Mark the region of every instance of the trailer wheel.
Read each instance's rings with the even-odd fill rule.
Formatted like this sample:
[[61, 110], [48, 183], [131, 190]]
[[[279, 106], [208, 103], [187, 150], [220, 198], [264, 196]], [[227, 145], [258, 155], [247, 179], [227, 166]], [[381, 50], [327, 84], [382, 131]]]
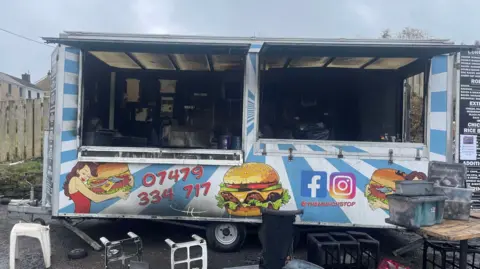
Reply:
[[43, 226], [47, 225], [46, 224], [45, 220], [44, 220], [41, 218], [35, 218], [33, 221], [33, 223], [37, 223], [42, 225]]
[[245, 240], [246, 236], [246, 229], [244, 224], [238, 223], [214, 223], [207, 226], [206, 234], [207, 242], [208, 246], [213, 249], [217, 251], [224, 252], [230, 252], [235, 251], [241, 248]]

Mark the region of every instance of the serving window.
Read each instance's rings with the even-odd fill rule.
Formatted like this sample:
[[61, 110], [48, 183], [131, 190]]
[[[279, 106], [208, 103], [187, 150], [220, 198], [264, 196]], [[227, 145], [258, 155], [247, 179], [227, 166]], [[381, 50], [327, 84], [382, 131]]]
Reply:
[[241, 147], [243, 100], [243, 86], [246, 51], [230, 49], [195, 53], [176, 53], [121, 51], [105, 51], [89, 50], [84, 53], [83, 64], [83, 76], [81, 148], [80, 152], [82, 160], [97, 161], [107, 158], [111, 161], [126, 162], [142, 162], [146, 160], [163, 163], [187, 163], [192, 164], [213, 162], [234, 165], [243, 162]]
[[390, 51], [377, 54], [372, 51], [367, 51], [319, 49], [298, 51], [284, 47], [280, 49], [267, 46], [260, 57], [261, 77], [260, 75], [259, 136], [260, 141], [266, 144], [282, 141], [288, 145], [294, 142], [307, 145], [312, 142], [328, 145], [352, 145], [371, 146], [370, 142], [402, 143], [413, 148], [423, 147], [425, 140], [425, 90], [427, 86], [430, 58], [413, 53], [396, 55]]

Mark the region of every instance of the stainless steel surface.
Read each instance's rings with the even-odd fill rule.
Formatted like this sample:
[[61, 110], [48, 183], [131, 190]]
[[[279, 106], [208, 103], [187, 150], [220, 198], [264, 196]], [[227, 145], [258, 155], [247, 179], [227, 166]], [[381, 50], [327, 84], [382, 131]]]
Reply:
[[131, 34], [96, 32], [66, 31], [58, 36], [60, 38], [50, 37], [42, 37], [48, 42], [54, 42], [59, 39], [115, 41], [150, 42], [188, 43], [225, 44], [249, 44], [255, 41], [260, 42], [277, 42], [299, 44], [311, 43], [334, 44], [377, 45], [406, 45], [429, 46], [439, 46], [452, 45], [455, 43], [447, 39], [412, 40], [386, 39], [355, 39], [333, 38], [279, 38], [257, 37], [238, 37], [216, 36], [182, 35], [166, 35], [144, 34]]
[[[190, 164], [195, 165], [199, 164], [208, 165], [241, 165], [243, 162], [243, 152], [236, 150], [193, 149], [169, 149], [147, 148], [134, 148], [112, 147], [93, 147], [87, 146], [81, 148], [79, 159], [80, 161], [99, 162], [128, 163], [172, 164]], [[112, 152], [116, 153], [114, 157], [112, 157]]]
[[10, 213], [19, 213], [30, 214], [43, 215], [47, 215], [51, 214], [51, 210], [48, 208], [37, 206], [32, 206], [28, 205], [29, 200], [24, 200], [22, 201], [14, 201], [9, 203], [7, 207], [7, 211]]
[[[453, 103], [454, 99], [453, 96], [454, 92], [453, 92], [455, 81], [454, 64], [455, 66], [456, 56], [449, 54], [447, 62], [447, 87], [446, 92], [447, 96], [446, 123], [446, 130], [452, 130], [453, 110]], [[452, 131], [446, 131], [446, 162], [453, 162], [453, 149], [451, 145], [453, 144]]]
[[[455, 92], [455, 125], [451, 124], [455, 127], [455, 135], [454, 140], [455, 150], [454, 154], [455, 158], [454, 157], [454, 162], [458, 163], [460, 159], [459, 158], [459, 135], [460, 131], [458, 127], [460, 116], [460, 68], [458, 67], [459, 68], [454, 68], [454, 72], [455, 72], [454, 76], [455, 78], [453, 82], [453, 89]], [[460, 63], [460, 57], [459, 53], [457, 53], [455, 59], [455, 65], [459, 65]]]

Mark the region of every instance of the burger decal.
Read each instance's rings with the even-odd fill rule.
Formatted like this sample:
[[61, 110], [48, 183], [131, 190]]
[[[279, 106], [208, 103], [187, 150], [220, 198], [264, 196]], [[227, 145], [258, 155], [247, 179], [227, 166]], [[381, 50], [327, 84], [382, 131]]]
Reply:
[[424, 180], [428, 177], [424, 173], [415, 171], [408, 174], [402, 171], [393, 169], [378, 169], [372, 174], [371, 179], [369, 183], [366, 187], [365, 194], [370, 206], [373, 210], [381, 208], [388, 211], [388, 201], [386, 197], [387, 195], [395, 193], [395, 182], [402, 180]]
[[118, 198], [123, 199], [128, 199], [129, 193], [134, 185], [134, 177], [130, 172], [127, 164], [108, 163], [104, 164], [89, 162], [77, 162], [68, 174], [67, 174], [63, 185], [64, 195], [70, 199], [74, 205], [74, 213], [82, 214], [95, 213], [91, 211], [92, 207], [92, 203], [98, 203], [112, 199]]
[[283, 205], [287, 204], [291, 198], [287, 190], [283, 189], [279, 179], [278, 173], [269, 165], [261, 163], [248, 163], [241, 166], [230, 168], [224, 176], [222, 185], [220, 183], [220, 190], [216, 198], [218, 202], [217, 206], [221, 208], [225, 208], [228, 214], [236, 216], [261, 216], [261, 208], [267, 208], [277, 210]]
[[129, 191], [132, 187], [131, 182], [132, 176], [130, 172], [127, 164], [121, 164], [109, 163], [107, 164], [99, 165], [98, 168], [96, 177], [93, 177], [88, 180], [87, 185], [93, 193], [102, 194], [110, 194], [115, 193], [119, 191]]

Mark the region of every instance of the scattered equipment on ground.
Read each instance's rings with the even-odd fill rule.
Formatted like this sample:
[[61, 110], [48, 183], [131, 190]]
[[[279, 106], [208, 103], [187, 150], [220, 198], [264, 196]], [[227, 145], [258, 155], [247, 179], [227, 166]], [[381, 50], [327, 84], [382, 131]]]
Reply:
[[312, 263], [319, 265], [327, 269], [334, 268], [348, 268], [371, 269], [376, 269], [379, 263], [380, 253], [380, 247], [379, 242], [367, 234], [362, 232], [351, 231], [349, 232], [341, 232], [319, 233], [308, 234], [307, 239], [307, 260]]
[[[191, 237], [195, 240], [181, 243], [176, 243], [171, 240], [167, 238], [165, 241], [171, 248], [171, 269], [174, 269], [178, 267], [185, 268], [190, 268], [207, 269], [208, 265], [207, 260], [207, 248], [206, 241], [202, 238], [195, 234]], [[183, 254], [179, 255], [180, 251], [187, 254]], [[175, 254], [178, 250], [179, 253]], [[186, 257], [183, 259], [180, 258]], [[182, 256], [179, 258], [178, 256]], [[185, 264], [186, 266], [182, 265]]]
[[[106, 237], [101, 237], [100, 240], [105, 247], [105, 269], [111, 268], [111, 263], [121, 262], [122, 269], [128, 269], [126, 268], [135, 269], [132, 266], [131, 260], [134, 261], [133, 258], [136, 258], [137, 262], [134, 263], [137, 269], [148, 268], [148, 264], [142, 262], [143, 246], [141, 238], [132, 232], [127, 232], [129, 238], [121, 240], [115, 241], [109, 241]], [[125, 248], [129, 250], [135, 248], [135, 252], [131, 253], [127, 253], [130, 251], [125, 251]], [[143, 266], [145, 267], [138, 267]]]

